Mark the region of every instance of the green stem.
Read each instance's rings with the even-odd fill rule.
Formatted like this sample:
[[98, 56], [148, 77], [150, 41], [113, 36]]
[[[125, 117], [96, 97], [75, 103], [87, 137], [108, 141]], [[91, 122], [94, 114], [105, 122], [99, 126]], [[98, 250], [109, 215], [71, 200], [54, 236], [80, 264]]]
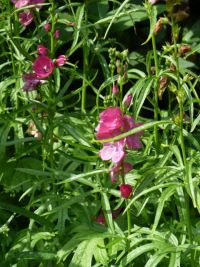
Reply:
[[54, 35], [55, 29], [55, 8], [54, 1], [51, 1], [51, 24], [52, 26], [50, 34], [50, 51], [51, 57], [54, 57], [55, 49], [55, 39]]
[[[176, 73], [178, 89], [178, 101], [179, 105], [180, 131], [180, 138], [182, 155], [185, 169], [184, 174], [184, 180], [185, 185], [188, 179], [187, 174], [188, 176], [188, 172], [186, 170], [187, 166], [187, 162], [185, 144], [184, 136], [183, 131], [184, 130], [183, 123], [184, 117], [183, 100], [183, 96], [180, 79], [179, 65], [178, 54], [178, 50], [176, 38], [177, 38], [177, 29], [173, 19], [172, 17], [172, 35], [174, 47], [174, 57], [176, 64]], [[189, 198], [186, 190], [185, 188], [184, 194], [186, 209], [186, 224], [188, 232], [189, 239], [191, 246], [193, 243], [193, 238], [191, 224], [190, 215], [190, 211]], [[194, 253], [192, 250], [191, 255], [191, 267], [195, 267], [194, 257]]]
[[[152, 36], [152, 42], [153, 52], [155, 68], [155, 76], [154, 93], [154, 120], [157, 121], [158, 121], [158, 115], [159, 111], [158, 104], [158, 82], [159, 66], [157, 52], [156, 46], [156, 42], [154, 34]], [[158, 156], [159, 150], [159, 140], [158, 129], [158, 125], [154, 126], [154, 137], [156, 153]]]
[[[86, 101], [86, 94], [87, 84], [88, 68], [89, 64], [88, 59], [89, 55], [88, 46], [86, 38], [85, 38], [84, 42], [83, 51], [83, 76], [82, 91], [81, 106], [81, 110], [84, 114], [85, 113]], [[87, 10], [86, 8], [85, 15], [85, 23], [87, 26]], [[86, 31], [84, 35], [87, 36], [87, 28], [84, 30]]]

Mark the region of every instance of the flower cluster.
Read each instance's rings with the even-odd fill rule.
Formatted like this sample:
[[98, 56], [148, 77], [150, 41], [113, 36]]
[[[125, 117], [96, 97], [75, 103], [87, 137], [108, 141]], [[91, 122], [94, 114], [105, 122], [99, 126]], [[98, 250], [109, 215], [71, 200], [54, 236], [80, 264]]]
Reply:
[[44, 82], [42, 79], [48, 78], [52, 73], [54, 69], [54, 67], [58, 67], [62, 66], [66, 63], [67, 59], [68, 58], [64, 55], [60, 55], [54, 62], [48, 55], [49, 52], [47, 48], [42, 45], [38, 45], [37, 50], [38, 56], [33, 63], [32, 72], [28, 73], [25, 73], [23, 76], [24, 85], [23, 90], [27, 92], [30, 91], [35, 90], [37, 86]]
[[[100, 119], [99, 123], [96, 128], [97, 133], [96, 135], [98, 140], [104, 139], [111, 138], [119, 135], [128, 131], [141, 125], [141, 123], [136, 123], [132, 117], [128, 115], [123, 115], [119, 107], [110, 107], [103, 111], [100, 115]], [[113, 142], [108, 142], [104, 143], [103, 147], [100, 151], [99, 154], [102, 160], [111, 160], [113, 163], [118, 164], [123, 160], [126, 154], [125, 149], [126, 145], [130, 149], [138, 149], [142, 147], [142, 144], [140, 140], [140, 136], [144, 133], [142, 131], [137, 133], [121, 139], [117, 141]]]
[[33, 21], [34, 17], [33, 13], [32, 11], [36, 8], [41, 8], [41, 4], [45, 2], [45, 0], [12, 0], [12, 2], [15, 6], [17, 9], [29, 6], [33, 6], [26, 11], [19, 13], [19, 19], [20, 23], [24, 26], [27, 26]]
[[[142, 147], [142, 144], [140, 138], [142, 134], [143, 136], [143, 131], [138, 132], [138, 133], [128, 136], [117, 141], [111, 142], [106, 142], [103, 144], [103, 148], [98, 152], [102, 160], [111, 160], [114, 165], [110, 170], [110, 174], [112, 182], [116, 181], [119, 175], [123, 175], [127, 173], [132, 169], [132, 165], [124, 161], [126, 154], [126, 148], [131, 149], [138, 149]], [[128, 115], [123, 115], [121, 109], [118, 107], [109, 107], [104, 111], [100, 114], [100, 118], [99, 123], [96, 128], [96, 136], [99, 140], [111, 138], [117, 136], [141, 125], [143, 123], [136, 123], [132, 117]], [[132, 187], [127, 184], [123, 184], [120, 188], [121, 196], [124, 198], [129, 198], [132, 192]]]

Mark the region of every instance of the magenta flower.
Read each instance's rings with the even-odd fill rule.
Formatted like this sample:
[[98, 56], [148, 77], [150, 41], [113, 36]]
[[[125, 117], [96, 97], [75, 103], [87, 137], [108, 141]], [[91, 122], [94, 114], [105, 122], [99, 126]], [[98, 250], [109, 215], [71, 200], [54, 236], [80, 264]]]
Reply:
[[54, 33], [54, 35], [55, 39], [59, 39], [60, 35], [60, 31], [58, 30], [57, 29]]
[[44, 28], [47, 33], [48, 32], [51, 30], [51, 24], [47, 23], [44, 25]]
[[27, 92], [35, 90], [37, 86], [41, 84], [41, 81], [40, 81], [35, 73], [24, 73], [22, 77], [22, 78], [24, 82], [23, 90]]
[[60, 55], [55, 61], [55, 65], [59, 67], [64, 65], [66, 63], [67, 59], [68, 58], [64, 55]]
[[122, 184], [120, 185], [120, 189], [121, 197], [122, 197], [126, 199], [127, 199], [131, 196], [133, 189], [131, 185], [129, 184]]
[[16, 8], [19, 8], [29, 5], [29, 1], [31, 0], [12, 0], [12, 1], [15, 5]]
[[125, 146], [124, 140], [122, 140], [118, 141], [109, 143], [105, 143], [103, 147], [99, 152], [99, 154], [102, 160], [110, 160], [114, 163], [119, 163], [124, 158], [126, 154], [125, 155], [124, 144]]
[[[140, 138], [144, 133], [145, 132], [141, 131], [137, 133], [126, 137], [126, 143], [129, 149], [138, 149], [142, 147], [142, 143], [140, 139]], [[124, 118], [124, 132], [126, 132], [134, 128], [136, 128], [141, 125], [143, 124], [141, 123], [135, 123], [134, 119], [130, 116], [129, 115], [125, 115]]]
[[28, 26], [33, 20], [34, 17], [32, 12], [30, 11], [25, 11], [27, 12], [23, 12], [19, 13], [19, 19], [20, 23], [24, 26]]
[[34, 61], [33, 65], [33, 69], [38, 78], [45, 78], [49, 77], [52, 73], [54, 69], [54, 64], [52, 60], [49, 57], [45, 56], [40, 56]]
[[48, 54], [49, 52], [48, 48], [47, 48], [42, 45], [38, 45], [37, 48], [37, 53], [40, 55], [44, 56]]
[[111, 180], [112, 182], [116, 182], [120, 174], [121, 175], [125, 174], [132, 170], [133, 166], [130, 164], [126, 162], [122, 162], [124, 161], [120, 162], [110, 169], [110, 174]]
[[123, 124], [123, 118], [122, 113], [119, 107], [109, 107], [104, 111], [100, 113], [100, 119], [99, 123], [96, 128], [97, 134], [97, 139], [104, 139], [116, 136], [120, 134], [121, 132], [121, 128]]

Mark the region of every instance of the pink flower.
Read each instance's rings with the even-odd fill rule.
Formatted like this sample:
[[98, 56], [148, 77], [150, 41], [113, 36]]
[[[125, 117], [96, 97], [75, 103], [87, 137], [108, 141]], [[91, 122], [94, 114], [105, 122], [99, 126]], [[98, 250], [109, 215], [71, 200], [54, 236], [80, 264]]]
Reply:
[[41, 81], [38, 79], [36, 74], [34, 73], [24, 73], [22, 77], [22, 78], [24, 82], [23, 90], [27, 92], [35, 90], [37, 86], [41, 84]]
[[12, 1], [15, 5], [16, 8], [19, 8], [29, 5], [29, 1], [31, 0], [16, 0], [18, 1], [14, 0], [16, 1]]
[[47, 48], [42, 45], [38, 45], [37, 48], [37, 52], [38, 54], [43, 56], [47, 55], [49, 51], [48, 48]]
[[121, 197], [126, 198], [126, 199], [130, 197], [132, 193], [133, 189], [131, 185], [129, 184], [122, 184], [121, 183], [120, 188]]
[[133, 166], [130, 164], [126, 162], [119, 162], [119, 163], [115, 165], [115, 166], [110, 169], [110, 174], [111, 180], [112, 182], [116, 182], [119, 175], [122, 175], [127, 173], [132, 170]]
[[57, 29], [54, 33], [54, 35], [55, 39], [59, 39], [60, 35], [60, 31], [58, 30]]
[[99, 152], [99, 154], [102, 160], [112, 160], [113, 163], [118, 163], [125, 157], [124, 144], [125, 146], [124, 140], [119, 140], [121, 141], [118, 141], [110, 143], [105, 143], [103, 147]]
[[55, 65], [59, 67], [64, 65], [66, 63], [67, 59], [68, 58], [64, 55], [60, 55], [55, 61]]
[[34, 17], [31, 11], [25, 11], [27, 12], [23, 12], [19, 13], [19, 19], [20, 23], [24, 26], [28, 26], [33, 20]]
[[51, 30], [51, 24], [47, 23], [44, 25], [44, 28], [47, 33], [48, 32]]
[[116, 95], [119, 93], [119, 89], [117, 85], [114, 84], [112, 88], [112, 92], [115, 96]]
[[52, 74], [54, 68], [54, 64], [52, 60], [49, 57], [45, 56], [40, 56], [34, 61], [33, 65], [33, 69], [35, 73], [37, 76], [37, 78], [46, 78]]
[[125, 96], [124, 102], [123, 100], [124, 105], [128, 107], [131, 103], [132, 99], [132, 94], [129, 94], [126, 98]]
[[100, 119], [99, 123], [96, 128], [97, 134], [97, 139], [105, 139], [107, 138], [116, 136], [120, 134], [121, 132], [121, 128], [123, 124], [123, 118], [122, 113], [119, 107], [109, 107], [104, 111], [100, 113]]
[[[126, 143], [129, 149], [138, 149], [142, 147], [142, 141], [141, 143], [140, 138], [144, 133], [145, 132], [141, 131], [137, 133], [126, 137]], [[125, 115], [124, 118], [124, 132], [126, 132], [134, 128], [136, 128], [141, 125], [143, 124], [141, 123], [135, 123], [134, 119], [130, 116], [129, 115]]]

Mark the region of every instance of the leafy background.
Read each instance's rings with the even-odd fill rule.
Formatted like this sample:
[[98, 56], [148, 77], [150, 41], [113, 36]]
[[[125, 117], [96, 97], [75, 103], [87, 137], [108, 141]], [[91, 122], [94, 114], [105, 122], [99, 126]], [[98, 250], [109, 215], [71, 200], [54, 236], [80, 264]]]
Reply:
[[[73, 267], [106, 266], [139, 266], [143, 267], [164, 266], [199, 266], [200, 233], [199, 213], [200, 209], [199, 168], [199, 150], [200, 146], [199, 127], [200, 116], [199, 109], [199, 84], [200, 20], [197, 11], [197, 1], [186, 1], [176, 8], [183, 10], [188, 7], [189, 17], [177, 23], [180, 31], [177, 41], [178, 48], [183, 44], [191, 45], [191, 51], [181, 56], [177, 57], [171, 26], [167, 25], [155, 36], [159, 70], [156, 78], [152, 70], [155, 64], [152, 43], [153, 29], [158, 18], [169, 14], [165, 2], [160, 2], [151, 8], [151, 14], [143, 1], [105, 1], [46, 1], [42, 9], [35, 11], [35, 21], [25, 29], [18, 21], [18, 12], [10, 1], [0, 0], [0, 32], [1, 37], [0, 90], [0, 234], [1, 241], [0, 252], [1, 266], [66, 266]], [[134, 193], [127, 203], [120, 197], [119, 184], [112, 184], [108, 175], [109, 165], [102, 162], [97, 154], [102, 145], [95, 141], [95, 128], [98, 122], [98, 114], [113, 102], [110, 92], [113, 83], [118, 77], [117, 73], [111, 74], [109, 51], [111, 47], [121, 52], [128, 49], [128, 77], [123, 86], [123, 97], [133, 93], [132, 103], [127, 112], [137, 120], [144, 123], [145, 134], [142, 138], [143, 148], [138, 151], [129, 151], [127, 159], [135, 168], [125, 177], [126, 181], [134, 187]], [[48, 22], [55, 23], [55, 28], [60, 30], [60, 37], [55, 44], [55, 58], [61, 54], [69, 57], [67, 64], [55, 70], [50, 81], [44, 84], [36, 91], [28, 93], [23, 91], [22, 73], [29, 71], [36, 56], [37, 45], [42, 44], [50, 48], [50, 39], [42, 27]], [[167, 77], [169, 84], [158, 100], [158, 119], [154, 122], [156, 109], [154, 89], [156, 81], [162, 76]], [[31, 136], [28, 129], [31, 121], [43, 135], [41, 139]], [[130, 210], [132, 221], [132, 230], [127, 236], [126, 209]], [[96, 218], [103, 209], [106, 220], [105, 226], [98, 224]], [[123, 212], [114, 220], [110, 212], [120, 207]], [[169, 68], [171, 63], [180, 65], [178, 71], [172, 72]], [[159, 137], [159, 144], [154, 141], [155, 127]], [[184, 115], [181, 128], [180, 107], [183, 107]], [[181, 132], [183, 132], [185, 151], [181, 139]], [[178, 88], [179, 80], [182, 86]]]

